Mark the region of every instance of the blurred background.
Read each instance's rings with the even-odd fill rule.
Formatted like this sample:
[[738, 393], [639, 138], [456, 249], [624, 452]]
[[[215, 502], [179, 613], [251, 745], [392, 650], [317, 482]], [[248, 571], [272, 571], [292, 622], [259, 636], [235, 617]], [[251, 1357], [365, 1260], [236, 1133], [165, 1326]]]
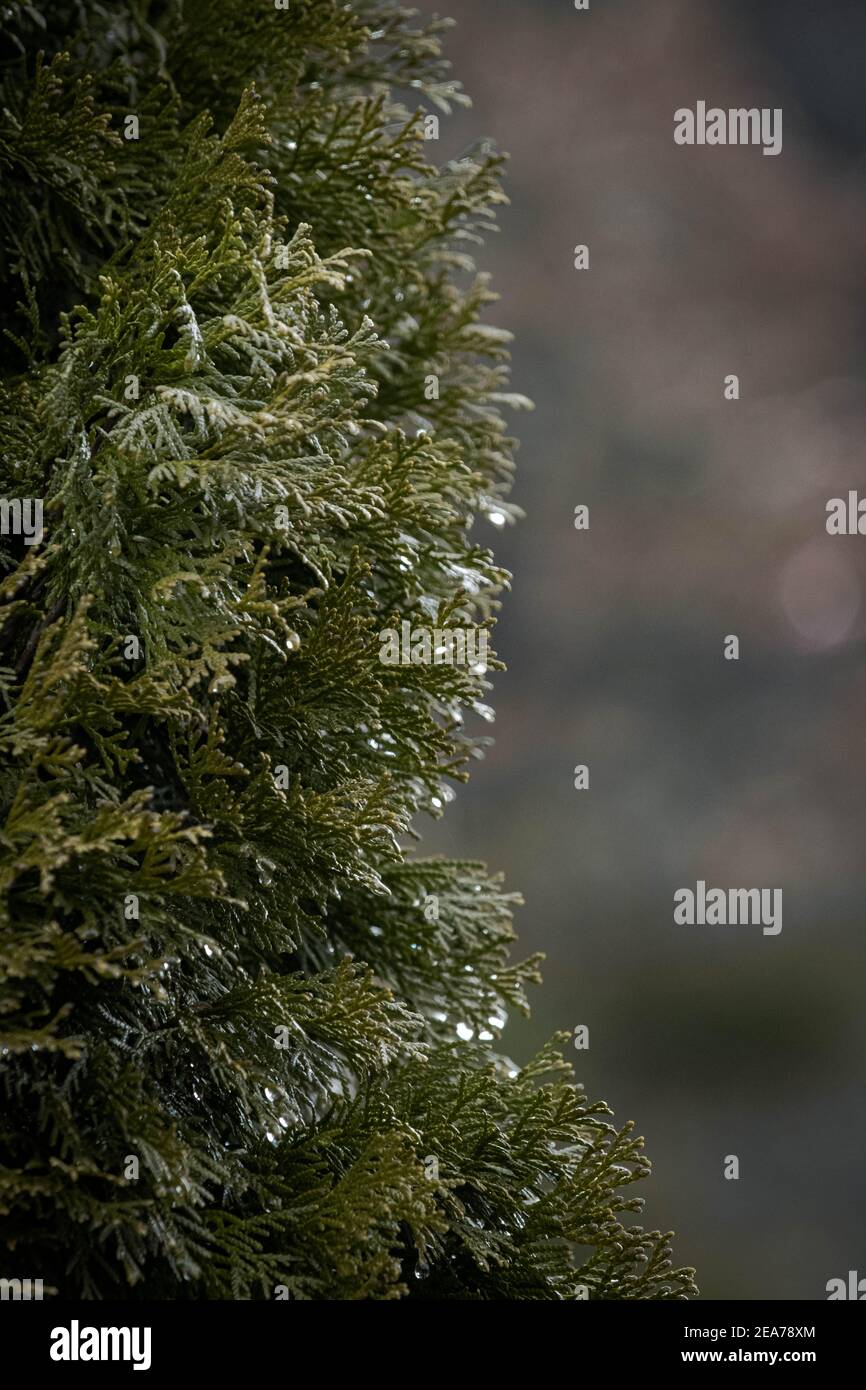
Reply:
[[[444, 121], [434, 157], [448, 158], [488, 135], [511, 154], [501, 232], [480, 257], [502, 298], [490, 318], [515, 332], [514, 388], [535, 398], [536, 413], [514, 419], [522, 441], [515, 497], [528, 519], [490, 540], [515, 577], [496, 636], [509, 671], [495, 679], [495, 744], [439, 823], [425, 830], [425, 850], [484, 858], [526, 896], [517, 920], [521, 953], [542, 949], [548, 959], [530, 1023], [510, 1023], [505, 1047], [520, 1060], [554, 1030], [589, 1026], [590, 1051], [573, 1053], [579, 1079], [645, 1136], [655, 1172], [645, 1187], [644, 1225], [676, 1229], [676, 1261], [696, 1265], [705, 1299], [826, 1299], [826, 1280], [866, 1269], [863, 1106], [866, 789], [866, 537], [828, 537], [825, 502], [866, 486], [866, 6], [790, 0], [592, 0], [589, 13], [560, 0], [453, 0], [436, 8], [458, 20], [447, 51], [475, 106]], [[709, 105], [784, 108], [784, 149], [773, 159], [756, 148], [675, 146], [673, 111], [703, 99]], [[701, 877], [710, 885], [783, 888], [784, 929], [774, 938], [754, 926], [676, 927], [672, 893]], [[723, 660], [723, 637], [740, 635], [740, 662]], [[589, 765], [590, 790], [573, 790], [575, 764]], [[572, 268], [577, 243], [590, 245], [590, 270]], [[740, 401], [723, 399], [727, 374], [740, 375]], [[590, 531], [574, 530], [574, 507], [590, 507]], [[722, 1176], [727, 1154], [740, 1157], [739, 1181]]]

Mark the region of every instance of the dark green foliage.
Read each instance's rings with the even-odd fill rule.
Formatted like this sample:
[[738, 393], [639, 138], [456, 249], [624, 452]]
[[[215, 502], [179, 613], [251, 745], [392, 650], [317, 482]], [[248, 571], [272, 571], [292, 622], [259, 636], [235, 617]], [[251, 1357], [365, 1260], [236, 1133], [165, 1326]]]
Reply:
[[[446, 778], [462, 779], [483, 742], [464, 727], [464, 715], [485, 714], [486, 670], [458, 664], [383, 666], [378, 633], [401, 622], [491, 627], [506, 576], [469, 532], [476, 518], [507, 514], [512, 444], [498, 411], [507, 402], [506, 336], [479, 322], [490, 295], [469, 257], [501, 199], [498, 156], [479, 152], [439, 171], [427, 158], [418, 117], [397, 100], [462, 101], [439, 54], [439, 32], [389, 3], [295, 0], [286, 12], [249, 0], [50, 4], [6, 4], [0, 143], [3, 310], [2, 497], [45, 499], [43, 542], [2, 536], [0, 834], [0, 1273], [43, 1278], [62, 1297], [271, 1297], [280, 1285], [294, 1298], [572, 1298], [583, 1283], [593, 1298], [679, 1298], [692, 1291], [690, 1272], [669, 1269], [666, 1238], [621, 1226], [625, 1188], [648, 1170], [638, 1142], [586, 1102], [554, 1049], [520, 1071], [495, 1051], [508, 1008], [522, 1009], [538, 962], [510, 963], [512, 898], [476, 863], [421, 860], [408, 853], [418, 812], [440, 812]], [[139, 117], [139, 140], [124, 138], [127, 115]]]

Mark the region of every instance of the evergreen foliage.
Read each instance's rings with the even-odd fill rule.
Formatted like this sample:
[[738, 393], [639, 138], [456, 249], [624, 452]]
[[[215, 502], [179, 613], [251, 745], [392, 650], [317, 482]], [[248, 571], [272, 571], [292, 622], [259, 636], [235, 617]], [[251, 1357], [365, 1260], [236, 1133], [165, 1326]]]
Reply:
[[435, 814], [484, 744], [463, 717], [486, 716], [487, 670], [452, 663], [387, 667], [379, 661], [379, 631], [402, 623], [491, 627], [507, 576], [470, 532], [476, 518], [507, 515], [512, 446], [500, 409], [524, 403], [507, 390], [507, 336], [481, 319], [492, 292], [471, 259], [502, 200], [499, 154], [477, 151], [440, 169], [428, 157], [417, 101], [444, 112], [465, 99], [439, 53], [444, 22], [425, 23], [386, 0], [291, 0], [126, 0], [5, 3], [1, 75], [2, 498], [44, 498], [44, 538], [3, 535], [0, 641], [0, 1273], [42, 1278], [60, 1297], [269, 1298], [532, 1298], [686, 1298], [692, 1271], [671, 1270], [667, 1238], [620, 1222], [647, 1167], [639, 1140], [586, 1100], [555, 1044], [521, 1069], [496, 1052], [508, 1010], [523, 1008], [538, 962], [511, 963], [513, 897], [478, 863], [423, 859], [410, 852], [419, 811]]

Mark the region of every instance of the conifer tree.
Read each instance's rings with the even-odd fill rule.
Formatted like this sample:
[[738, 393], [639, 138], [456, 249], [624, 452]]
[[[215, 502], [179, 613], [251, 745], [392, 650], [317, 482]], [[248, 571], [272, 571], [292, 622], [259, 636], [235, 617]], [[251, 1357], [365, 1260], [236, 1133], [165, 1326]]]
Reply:
[[474, 730], [497, 660], [382, 663], [380, 632], [464, 626], [489, 634], [507, 577], [472, 530], [479, 519], [508, 516], [513, 444], [500, 412], [525, 403], [507, 390], [507, 335], [483, 321], [492, 294], [472, 259], [501, 202], [501, 156], [485, 149], [437, 168], [424, 117], [466, 102], [439, 49], [444, 22], [426, 23], [387, 0], [68, 0], [6, 1], [0, 107], [3, 533], [0, 644], [0, 1245], [4, 1274], [40, 1277], [59, 1298], [524, 1299], [674, 1299], [693, 1293], [691, 1271], [671, 1269], [667, 1237], [623, 1222], [639, 1206], [630, 1189], [649, 1170], [639, 1140], [576, 1086], [558, 1040], [522, 1068], [497, 1051], [508, 1010], [522, 1010], [539, 962], [512, 963], [511, 894], [478, 863], [423, 858], [413, 847], [424, 812], [436, 814], [483, 744]]

